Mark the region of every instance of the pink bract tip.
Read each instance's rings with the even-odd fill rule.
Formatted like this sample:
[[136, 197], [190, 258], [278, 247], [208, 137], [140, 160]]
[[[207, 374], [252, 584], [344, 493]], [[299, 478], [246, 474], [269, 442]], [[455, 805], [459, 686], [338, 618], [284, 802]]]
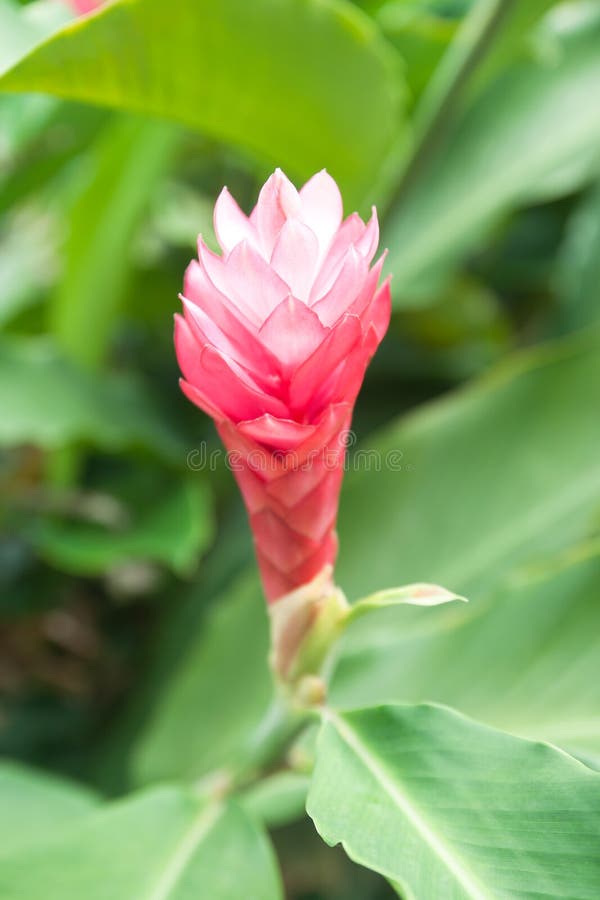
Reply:
[[101, 6], [103, 0], [70, 0], [71, 5], [80, 16], [91, 12]]

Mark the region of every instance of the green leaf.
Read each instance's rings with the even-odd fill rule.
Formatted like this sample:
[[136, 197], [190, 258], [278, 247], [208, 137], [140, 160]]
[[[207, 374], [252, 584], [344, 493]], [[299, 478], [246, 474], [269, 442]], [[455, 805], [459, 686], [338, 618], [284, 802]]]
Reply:
[[241, 800], [245, 808], [253, 815], [270, 828], [278, 827], [292, 823], [304, 815], [309, 782], [308, 776], [297, 772], [286, 770], [274, 774], [258, 781], [242, 794]]
[[[170, 566], [181, 575], [191, 574], [213, 536], [211, 493], [206, 482], [196, 478], [169, 483], [166, 489], [158, 487], [128, 509], [122, 509], [122, 516], [116, 514], [110, 527], [83, 521], [47, 517], [39, 521], [31, 536], [37, 551], [46, 559], [59, 568], [72, 573], [88, 575], [102, 574], [123, 563], [150, 560]], [[100, 506], [105, 498], [117, 505], [117, 500], [108, 494], [97, 498]], [[93, 508], [94, 497], [90, 501]]]
[[267, 617], [264, 602], [254, 571], [233, 581], [223, 596], [217, 597], [206, 619], [164, 685], [133, 752], [132, 773], [138, 784], [173, 777], [195, 779], [213, 769], [228, 770], [249, 762], [250, 754], [260, 748], [263, 726], [268, 720], [273, 688], [267, 661], [269, 642]]
[[595, 899], [600, 887], [600, 775], [549, 745], [528, 742], [479, 725], [448, 709], [425, 705], [416, 707], [382, 707], [326, 716], [318, 747], [317, 762], [306, 807], [322, 837], [331, 845], [342, 842], [348, 855], [355, 861], [376, 870], [398, 885], [403, 897], [484, 900], [494, 897], [539, 896]]
[[449, 18], [444, 17], [422, 4], [407, 3], [406, 0], [379, 4], [381, 8], [373, 11], [377, 21], [386, 36], [399, 51], [405, 63], [405, 74], [412, 99], [419, 96], [429, 81], [432, 74], [451, 41], [456, 31], [457, 23]]
[[173, 118], [214, 137], [247, 148], [268, 162], [288, 167], [291, 175], [308, 175], [326, 165], [343, 186], [352, 205], [363, 200], [398, 135], [402, 102], [402, 77], [395, 52], [381, 40], [371, 20], [347, 3], [325, 0], [256, 0], [251, 4], [238, 0], [199, 5], [193, 0], [175, 0], [167, 5], [161, 0], [118, 0], [97, 14], [67, 26], [18, 63], [0, 82], [3, 90], [44, 92], [79, 100]]
[[0, 347], [0, 447], [30, 442], [51, 449], [75, 442], [88, 443], [100, 448], [113, 450], [134, 447], [142, 447], [161, 457], [184, 464], [185, 449], [166, 419], [152, 404], [136, 380], [118, 375], [96, 375], [85, 372], [61, 357], [52, 343], [43, 339], [4, 339]]
[[282, 894], [273, 854], [265, 836], [251, 818], [237, 805], [201, 801], [190, 792], [165, 786], [107, 806], [80, 823], [77, 827], [42, 846], [4, 858], [0, 870], [0, 894], [8, 900], [31, 900], [38, 895], [42, 884], [45, 900], [152, 900], [183, 900], [190, 897], [209, 897], [213, 900], [238, 900], [241, 894], [260, 900], [277, 900]]
[[528, 3], [505, 3], [506, 9], [499, 28], [493, 37], [490, 45], [477, 66], [467, 86], [467, 99], [471, 100], [476, 95], [500, 73], [517, 60], [530, 54], [535, 35], [534, 28], [548, 11], [559, 4], [561, 0], [528, 0]]
[[[395, 292], [396, 303], [416, 301], [426, 285], [449, 272], [481, 239], [481, 233], [506, 213], [542, 191], [549, 197], [549, 178], [579, 157], [596, 153], [600, 135], [600, 107], [594, 100], [600, 89], [600, 56], [597, 51], [600, 38], [600, 18], [568, 33], [556, 32], [550, 57], [513, 65], [506, 74], [494, 80], [456, 124], [437, 153], [389, 215], [383, 241], [390, 246], [390, 266], [400, 283]], [[573, 189], [576, 182], [560, 179], [554, 195]]]
[[[24, 8], [11, 0], [0, 0], [0, 73], [9, 67], [57, 27], [68, 19], [69, 13], [66, 4], [51, 2], [38, 2]], [[47, 97], [33, 96], [28, 98], [0, 97], [0, 186], [4, 180], [6, 164], [21, 147], [46, 124], [55, 108], [57, 102]]]
[[468, 608], [457, 606], [433, 610], [401, 608], [374, 613], [349, 630], [330, 690], [330, 702], [340, 708], [383, 702], [417, 702], [428, 700], [449, 704], [489, 724], [525, 737], [548, 740], [579, 756], [600, 752], [600, 683], [598, 677], [598, 634], [600, 630], [600, 609], [597, 598], [600, 575], [600, 544], [595, 545], [596, 556], [556, 564], [543, 574], [515, 580], [492, 597], [473, 599]]
[[340, 551], [336, 580], [351, 598], [399, 580], [431, 579], [469, 598], [469, 604], [448, 604], [430, 610], [405, 605], [372, 613], [348, 629], [330, 690], [330, 702], [341, 708], [385, 702], [433, 700], [446, 703], [493, 725], [527, 737], [542, 737], [580, 754], [600, 750], [600, 692], [597, 675], [599, 609], [596, 600], [600, 571], [593, 555], [586, 560], [572, 551], [597, 533], [600, 509], [600, 425], [592, 386], [600, 382], [600, 332], [596, 329], [563, 342], [516, 356], [472, 386], [412, 414], [390, 428], [362, 454], [368, 470], [347, 473], [339, 519]]
[[51, 837], [87, 816], [93, 811], [97, 803], [97, 798], [90, 790], [74, 783], [33, 769], [29, 769], [15, 762], [1, 761], [0, 766], [0, 857], [3, 858]]
[[84, 164], [84, 185], [69, 216], [69, 237], [66, 248], [65, 270], [51, 310], [51, 327], [59, 343], [71, 358], [84, 365], [95, 366], [103, 361], [119, 307], [131, 258], [131, 239], [134, 229], [160, 177], [171, 160], [179, 132], [165, 123], [120, 117], [107, 126], [100, 140], [92, 147]]
[[466, 602], [466, 598], [457, 595], [437, 585], [420, 583], [401, 587], [382, 590], [359, 600], [352, 606], [345, 621], [348, 623], [366, 614], [378, 610], [405, 604], [428, 607], [444, 604], [451, 601], [458, 600]]
[[[387, 429], [351, 463], [344, 484], [339, 525], [340, 545], [337, 581], [352, 600], [399, 581], [431, 581], [469, 598], [470, 606], [505, 582], [517, 568], [543, 555], [548, 556], [585, 538], [600, 507], [600, 420], [591, 386], [600, 382], [600, 330], [593, 329], [568, 340], [517, 355], [503, 362], [477, 383], [414, 412]], [[447, 608], [448, 615], [463, 610]]]
[[54, 233], [56, 226], [54, 221], [34, 206], [26, 206], [5, 217], [2, 226], [3, 235], [0, 244], [0, 329], [14, 317], [40, 300], [56, 272], [56, 242]]
[[0, 0], [0, 71], [6, 70], [32, 49], [39, 42], [69, 18], [68, 8], [64, 5], [51, 2], [38, 2], [25, 9], [12, 0]]
[[569, 220], [565, 240], [559, 259], [560, 292], [562, 301], [561, 324], [571, 329], [600, 321], [600, 183], [597, 183], [584, 197]]

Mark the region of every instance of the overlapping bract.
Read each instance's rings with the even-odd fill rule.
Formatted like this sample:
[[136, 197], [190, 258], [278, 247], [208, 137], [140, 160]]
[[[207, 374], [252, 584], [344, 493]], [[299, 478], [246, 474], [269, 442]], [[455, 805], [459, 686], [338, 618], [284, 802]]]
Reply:
[[199, 258], [191, 263], [185, 275], [182, 316], [176, 316], [175, 341], [185, 395], [215, 420], [248, 509], [266, 596], [271, 602], [314, 578], [327, 565], [334, 563], [337, 547], [335, 529], [347, 434], [354, 404], [369, 361], [387, 329], [390, 313], [389, 281], [378, 287], [383, 258], [370, 267], [379, 242], [376, 212], [366, 225], [356, 213], [342, 221], [342, 200], [335, 181], [324, 171], [312, 177], [299, 192], [279, 169], [268, 179], [250, 216], [246, 217], [225, 188], [219, 197], [214, 211], [215, 231], [224, 255], [213, 254], [199, 237]]

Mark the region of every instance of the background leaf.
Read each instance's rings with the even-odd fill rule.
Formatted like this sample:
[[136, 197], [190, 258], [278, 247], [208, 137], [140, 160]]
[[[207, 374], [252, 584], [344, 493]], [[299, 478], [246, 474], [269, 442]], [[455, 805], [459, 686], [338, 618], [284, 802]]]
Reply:
[[250, 812], [266, 825], [272, 828], [288, 824], [300, 818], [304, 815], [309, 779], [307, 775], [293, 771], [283, 770], [261, 780], [246, 790], [242, 796], [243, 804]]
[[189, 792], [165, 787], [104, 808], [70, 831], [40, 847], [5, 858], [0, 869], [0, 889], [5, 897], [31, 900], [43, 883], [48, 900], [79, 900], [83, 896], [96, 900], [147, 900], [178, 900], [204, 892], [216, 900], [231, 900], [242, 886], [257, 900], [275, 900], [282, 895], [272, 853], [266, 839], [252, 819], [236, 806], [202, 802]]
[[464, 712], [494, 726], [525, 737], [548, 740], [585, 759], [600, 754], [600, 689], [597, 676], [598, 634], [600, 619], [597, 584], [600, 574], [600, 543], [590, 558], [566, 560], [562, 567], [511, 581], [503, 590], [473, 601], [470, 608], [420, 611], [409, 617], [396, 610], [394, 615], [379, 613], [361, 621], [350, 633], [333, 678], [330, 702], [342, 708], [384, 702], [416, 702], [428, 699], [450, 704]]
[[117, 119], [107, 126], [101, 140], [95, 143], [84, 166], [84, 187], [79, 194], [70, 215], [65, 269], [58, 293], [51, 307], [51, 328], [61, 346], [70, 357], [83, 365], [97, 366], [106, 355], [108, 340], [112, 333], [130, 261], [133, 230], [171, 157], [178, 138], [177, 130], [167, 124], [128, 118]]
[[600, 378], [599, 333], [596, 328], [569, 341], [514, 357], [468, 388], [419, 411], [385, 431], [350, 462], [341, 502], [339, 582], [353, 599], [390, 584], [430, 580], [469, 598], [470, 607], [525, 563], [573, 544], [590, 534], [600, 507], [600, 464], [595, 450], [600, 436], [600, 420], [591, 411], [595, 402], [589, 388]]
[[[516, 64], [504, 75], [497, 79], [461, 117], [434, 157], [407, 192], [398, 208], [391, 211], [383, 238], [390, 247], [389, 265], [401, 283], [394, 296], [397, 305], [418, 298], [434, 280], [445, 275], [480, 241], [482, 229], [487, 229], [508, 211], [537, 195], [552, 196], [573, 188], [582, 174], [578, 167], [573, 171], [573, 160], [584, 156], [583, 177], [589, 177], [589, 157], [596, 158], [600, 139], [600, 114], [593, 100], [600, 84], [600, 19], [593, 15], [576, 28], [554, 31], [548, 56]], [[548, 179], [566, 166], [568, 187], [563, 176], [553, 190]]]
[[170, 777], [197, 778], [214, 768], [226, 770], [250, 763], [249, 754], [260, 749], [263, 718], [268, 717], [273, 691], [271, 676], [267, 665], [268, 647], [268, 625], [264, 603], [255, 573], [253, 571], [235, 580], [226, 594], [217, 597], [203, 627], [186, 646], [170, 675], [134, 749], [133, 758], [133, 774], [136, 782], [144, 783]]
[[5, 857], [34, 845], [81, 821], [95, 809], [98, 799], [90, 790], [67, 780], [51, 776], [41, 771], [27, 768], [16, 763], [5, 760], [0, 763], [0, 857]]
[[362, 199], [400, 130], [401, 74], [393, 53], [379, 39], [368, 19], [346, 4], [319, 0], [290, 0], [282, 5], [260, 0], [249, 5], [238, 0], [225, 0], [217, 6], [198, 6], [190, 0], [174, 0], [167, 8], [161, 0], [136, 0], [111, 4], [103, 12], [66, 27], [5, 75], [0, 86], [9, 91], [37, 91], [176, 119], [222, 140], [232, 141], [305, 177], [326, 166], [345, 188], [350, 206]]
[[316, 766], [307, 807], [322, 837], [330, 844], [341, 841], [352, 859], [378, 871], [398, 885], [401, 895], [413, 897], [482, 898], [532, 893], [560, 897], [593, 898], [600, 884], [600, 863], [597, 852], [600, 835], [600, 775], [548, 745], [531, 743], [488, 729], [441, 707], [381, 707], [326, 717], [319, 743]]
[[162, 457], [185, 464], [185, 450], [181, 442], [133, 378], [114, 374], [99, 376], [83, 372], [63, 358], [48, 340], [4, 340], [0, 354], [0, 447], [30, 442], [51, 448], [74, 442], [90, 443], [103, 448], [143, 447]]
[[206, 482], [198, 478], [169, 482], [167, 489], [155, 487], [146, 502], [138, 500], [133, 507], [123, 507], [109, 494], [91, 497], [87, 505], [94, 511], [94, 501], [100, 507], [108, 501], [113, 502], [114, 510], [112, 521], [101, 523], [77, 520], [77, 516], [57, 518], [48, 516], [38, 522], [30, 537], [39, 553], [53, 564], [75, 574], [97, 575], [113, 569], [120, 564], [148, 560], [164, 563], [183, 575], [193, 572], [203, 551], [207, 548], [213, 535], [211, 499]]
[[594, 323], [600, 319], [600, 184], [596, 183], [587, 193], [569, 220], [565, 240], [559, 260], [559, 272], [562, 289], [561, 294], [562, 302], [561, 321], [571, 328], [575, 328]]

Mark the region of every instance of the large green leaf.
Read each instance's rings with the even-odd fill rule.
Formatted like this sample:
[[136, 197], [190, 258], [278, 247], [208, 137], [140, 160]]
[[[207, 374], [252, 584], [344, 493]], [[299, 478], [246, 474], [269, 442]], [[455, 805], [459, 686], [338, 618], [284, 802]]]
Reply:
[[134, 228], [172, 156], [179, 132], [166, 123], [122, 117], [109, 124], [101, 138], [90, 150], [84, 162], [83, 186], [69, 216], [69, 236], [66, 248], [65, 269], [51, 311], [51, 326], [59, 342], [70, 357], [85, 365], [96, 365], [103, 360], [119, 306], [131, 256], [131, 239]]
[[559, 260], [560, 291], [562, 303], [561, 316], [561, 324], [569, 328], [577, 327], [600, 320], [600, 183], [597, 183], [585, 196], [569, 220], [565, 240]]
[[549, 745], [525, 741], [482, 726], [446, 709], [427, 705], [415, 707], [382, 707], [326, 717], [319, 742], [316, 765], [307, 806], [322, 837], [330, 844], [342, 842], [350, 858], [379, 872], [399, 886], [400, 895], [418, 900], [490, 900], [497, 897], [546, 897], [594, 900], [600, 889], [600, 775]]
[[208, 803], [183, 790], [164, 787], [108, 806], [87, 818], [76, 827], [43, 845], [4, 858], [0, 867], [0, 895], [8, 900], [36, 900], [42, 890], [45, 900], [184, 900], [191, 897], [209, 897], [213, 900], [236, 900], [243, 895], [258, 900], [278, 900], [282, 895], [273, 855], [266, 838], [250, 817], [234, 804]]
[[405, 62], [406, 76], [412, 102], [421, 95], [436, 67], [456, 32], [457, 22], [440, 15], [433, 9], [421, 3], [408, 3], [404, 0], [379, 4], [380, 8], [372, 12], [385, 35], [399, 51]]
[[332, 682], [331, 701], [342, 708], [385, 701], [435, 700], [448, 703], [487, 722], [525, 736], [542, 737], [582, 754], [600, 751], [598, 655], [600, 566], [585, 541], [595, 536], [600, 522], [600, 425], [592, 386], [600, 382], [600, 334], [596, 329], [556, 345], [522, 355], [503, 365], [480, 382], [411, 416], [384, 434], [354, 466], [371, 470], [349, 473], [343, 493], [339, 528], [341, 548], [337, 577], [353, 599], [399, 581], [432, 580], [468, 597], [469, 605], [453, 604], [435, 609], [400, 608], [370, 614], [350, 629]]
[[155, 409], [137, 381], [118, 375], [96, 375], [84, 372], [61, 357], [52, 343], [42, 339], [5, 339], [0, 348], [0, 447], [32, 442], [48, 448], [56, 448], [74, 442], [90, 443], [104, 449], [143, 447], [158, 455], [184, 464], [185, 449], [164, 416]]
[[[600, 137], [600, 107], [595, 101], [600, 89], [600, 20], [597, 16], [571, 32], [554, 34], [548, 51], [539, 59], [517, 64], [490, 85], [460, 119], [437, 153], [389, 215], [384, 240], [390, 247], [390, 266], [397, 277], [396, 302], [417, 298], [433, 280], [457, 263], [480, 240], [482, 231], [507, 211], [537, 195], [556, 195], [572, 189], [583, 173], [589, 173], [588, 156], [596, 156]], [[553, 186], [551, 178], [568, 170]], [[581, 156], [586, 164], [575, 165]]]
[[248, 764], [250, 755], [260, 749], [264, 727], [277, 712], [277, 704], [269, 714], [273, 688], [267, 661], [269, 640], [266, 610], [257, 579], [253, 572], [233, 581], [226, 594], [216, 598], [208, 616], [186, 647], [159, 696], [134, 750], [132, 768], [135, 781], [145, 782], [172, 777], [195, 778], [214, 769], [226, 770]]
[[[11, 66], [39, 42], [69, 18], [69, 12], [66, 4], [41, 0], [24, 8], [13, 0], [0, 0], [0, 72]], [[56, 101], [51, 97], [34, 96], [23, 98], [5, 96], [0, 98], [0, 186], [6, 178], [6, 165], [31, 137], [36, 135], [49, 120], [56, 106]]]
[[218, 138], [251, 149], [267, 161], [289, 167], [291, 174], [307, 175], [325, 165], [350, 193], [349, 202], [361, 202], [399, 133], [402, 76], [393, 50], [380, 40], [374, 24], [351, 5], [331, 0], [253, 0], [224, 0], [217, 4], [175, 0], [167, 5], [161, 0], [118, 0], [97, 14], [69, 25], [10, 70], [1, 81], [0, 88], [11, 91], [35, 91], [173, 118]]
[[600, 331], [594, 329], [566, 341], [518, 355], [504, 362], [477, 383], [415, 412], [386, 430], [367, 450], [350, 461], [342, 495], [338, 581], [353, 599], [399, 583], [430, 581], [469, 598], [471, 608], [526, 563], [576, 543], [587, 535], [600, 508], [600, 425], [594, 388], [600, 381]]
[[64, 5], [51, 2], [38, 2], [24, 9], [14, 0], [0, 0], [0, 71], [7, 69], [27, 53], [40, 41], [69, 18], [68, 8]]
[[78, 822], [93, 811], [98, 801], [92, 792], [80, 785], [4, 760], [0, 765], [0, 857], [5, 857], [56, 835], [59, 830], [69, 828], [74, 821]]
[[562, 566], [508, 585], [504, 590], [487, 599], [479, 598], [468, 608], [412, 610], [409, 618], [405, 608], [364, 617], [350, 630], [332, 683], [330, 702], [341, 707], [387, 702], [432, 700], [453, 705], [464, 712], [490, 724], [525, 737], [546, 739], [578, 755], [600, 754], [600, 684], [598, 660], [600, 656], [600, 545], [595, 545], [596, 555], [584, 560], [564, 562]]

